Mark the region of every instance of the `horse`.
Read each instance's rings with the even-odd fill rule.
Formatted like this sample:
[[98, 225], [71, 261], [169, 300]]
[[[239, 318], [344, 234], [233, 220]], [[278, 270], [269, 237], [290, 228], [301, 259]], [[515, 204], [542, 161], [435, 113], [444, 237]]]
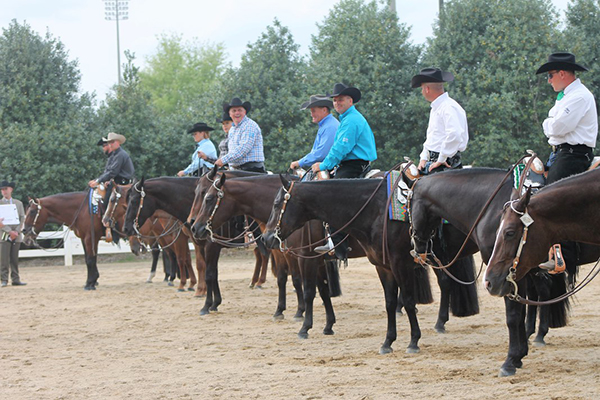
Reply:
[[[124, 232], [128, 235], [133, 235], [138, 228], [157, 210], [164, 210], [185, 224], [187, 220], [194, 199], [196, 184], [199, 178], [185, 178], [162, 177], [147, 180], [143, 179], [134, 183], [127, 195], [127, 209], [125, 219]], [[183, 231], [194, 243], [199, 280], [195, 296], [206, 295], [205, 303], [199, 314], [204, 315], [212, 311], [217, 311], [222, 300], [218, 282], [208, 290], [205, 271], [208, 265], [217, 265], [222, 246], [215, 243], [204, 241], [195, 241], [187, 228]], [[236, 236], [240, 229], [236, 229], [231, 223], [230, 229]], [[260, 261], [266, 264], [269, 258], [265, 257]]]
[[98, 283], [99, 274], [97, 264], [98, 243], [105, 231], [101, 221], [101, 213], [92, 213], [91, 191], [62, 193], [35, 199], [30, 199], [24, 223], [24, 244], [29, 245], [34, 244], [38, 235], [47, 222], [65, 224], [81, 239], [84, 249], [87, 272], [87, 277], [84, 290], [95, 290]]
[[[192, 266], [187, 236], [182, 234], [182, 224], [169, 214], [161, 210], [157, 210], [139, 229], [139, 235], [129, 237], [132, 250], [136, 255], [139, 254], [138, 246], [133, 245], [140, 239], [150, 246], [158, 243], [179, 268], [180, 274], [180, 284], [178, 288], [180, 292], [185, 291], [185, 287], [188, 276], [191, 281], [187, 291], [193, 291], [197, 281]], [[127, 207], [126, 198], [131, 186], [130, 185], [114, 188], [111, 193], [108, 205], [103, 217], [102, 221], [105, 227], [123, 226]], [[158, 257], [154, 257], [153, 264], [154, 270], [156, 265], [155, 261]], [[170, 272], [171, 277], [176, 274]]]
[[[278, 176], [263, 174], [226, 180], [230, 174], [224, 173], [217, 178], [212, 178], [214, 182], [206, 192], [191, 229], [196, 238], [204, 238], [211, 232], [210, 226], [219, 227], [234, 215], [249, 215], [263, 227], [269, 217], [273, 200], [281, 184]], [[296, 291], [304, 289], [304, 297], [298, 296], [298, 302], [305, 305], [302, 309], [306, 309], [303, 325], [298, 333], [298, 337], [304, 339], [308, 338], [308, 332], [313, 326], [312, 304], [317, 286], [326, 311], [326, 323], [323, 333], [327, 335], [334, 334], [333, 327], [335, 319], [331, 298], [341, 294], [339, 287], [339, 276], [331, 263], [338, 263], [329, 259], [326, 266], [324, 256], [316, 256], [308, 249], [296, 255], [289, 253], [281, 254], [280, 249], [273, 249], [273, 254], [283, 256], [291, 268], [293, 282], [297, 282], [293, 272], [300, 270], [304, 282]], [[301, 247], [305, 244], [323, 237], [322, 223], [312, 221], [302, 230], [296, 232], [289, 237], [288, 244], [294, 247]], [[288, 273], [279, 269], [278, 282], [280, 289], [280, 304], [285, 297], [285, 280]], [[360, 250], [358, 244], [352, 248]], [[356, 256], [355, 252], [351, 252], [351, 256]], [[219, 205], [215, 206], [219, 198]], [[282, 306], [278, 306], [278, 313]]]
[[[600, 214], [597, 202], [590, 199], [597, 199], [600, 194], [600, 169], [595, 169], [559, 181], [543, 188], [533, 195], [529, 189], [518, 199], [505, 205], [493, 250], [484, 279], [484, 284], [489, 293], [496, 296], [507, 296], [511, 291], [513, 286], [508, 277], [514, 274], [510, 279], [516, 281], [520, 280], [541, 263], [548, 259], [548, 250], [554, 244], [563, 241], [574, 241], [588, 245], [579, 244], [580, 252], [579, 257], [581, 261], [592, 261], [600, 255], [598, 248], [592, 247], [590, 256], [590, 245], [600, 245]], [[521, 245], [520, 254], [517, 250]]]
[[[495, 240], [496, 231], [504, 203], [511, 197], [513, 181], [506, 181], [501, 185], [507, 174], [504, 170], [488, 168], [469, 168], [471, 169], [452, 170], [421, 178], [413, 187], [410, 208], [411, 223], [415, 250], [419, 253], [427, 253], [427, 243], [438, 227], [442, 218], [466, 235], [474, 224], [481, 210], [500, 184], [499, 191], [490, 203], [487, 211], [474, 229], [470, 239], [476, 243], [484, 262], [490, 259]], [[525, 306], [505, 298], [506, 318], [509, 334], [509, 344], [508, 355], [499, 372], [499, 376], [510, 376], [516, 374], [516, 369], [522, 367], [522, 360], [528, 353], [527, 338], [535, 331], [536, 307], [530, 307], [525, 325]], [[541, 271], [529, 276], [528, 280], [519, 284], [519, 295], [532, 298], [549, 299], [565, 292], [567, 286], [563, 276], [551, 276]], [[540, 308], [540, 327], [533, 344], [544, 345], [544, 338], [550, 328], [565, 326], [567, 321], [568, 301]]]
[[[426, 270], [415, 263], [410, 253], [409, 223], [397, 221], [386, 221], [388, 217], [386, 206], [388, 196], [384, 181], [373, 179], [346, 179], [311, 182], [292, 182], [281, 175], [282, 187], [275, 198], [267, 226], [267, 230], [263, 235], [266, 244], [271, 247], [277, 246], [292, 233], [308, 221], [315, 219], [327, 222], [334, 226], [342, 227], [349, 236], [357, 240], [370, 262], [375, 265], [384, 290], [388, 323], [386, 337], [380, 349], [382, 355], [393, 351], [391, 345], [397, 338], [395, 313], [399, 289], [410, 324], [410, 339], [406, 353], [416, 353], [420, 350], [418, 344], [421, 334], [416, 313], [416, 303], [429, 303], [433, 301]], [[387, 236], [390, 245], [383, 248]]]

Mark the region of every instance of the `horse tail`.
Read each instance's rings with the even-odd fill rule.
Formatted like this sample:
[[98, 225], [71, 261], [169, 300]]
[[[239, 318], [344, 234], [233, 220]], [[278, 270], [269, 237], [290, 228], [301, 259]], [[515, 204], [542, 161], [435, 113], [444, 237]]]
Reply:
[[[457, 317], [465, 317], [475, 315], [479, 313], [479, 308], [477, 288], [477, 284], [464, 285], [450, 278], [450, 308], [453, 315]], [[472, 255], [457, 260], [450, 269], [449, 272], [457, 278], [465, 282], [471, 282], [475, 281], [475, 263]]]
[[415, 281], [415, 286], [414, 291], [416, 304], [430, 304], [434, 301], [430, 283], [429, 274], [428, 270], [422, 267], [415, 264], [415, 269], [414, 273]]
[[325, 260], [325, 264], [327, 277], [327, 281], [330, 295], [330, 297], [337, 297], [342, 295], [341, 284], [340, 280], [339, 267], [339, 263], [337, 259], [335, 260]]
[[[549, 328], [558, 328], [566, 326], [568, 322], [568, 317], [570, 309], [570, 303], [569, 298], [564, 300], [550, 305], [549, 308]], [[565, 274], [558, 274], [554, 275], [548, 274], [550, 279], [550, 299], [555, 298], [567, 292], [567, 284]]]

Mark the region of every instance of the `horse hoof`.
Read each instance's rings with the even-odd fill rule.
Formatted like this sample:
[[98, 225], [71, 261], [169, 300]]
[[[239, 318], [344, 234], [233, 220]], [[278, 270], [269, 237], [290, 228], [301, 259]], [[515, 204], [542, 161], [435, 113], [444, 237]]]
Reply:
[[251, 283], [248, 287], [250, 288], [248, 289], [254, 289], [254, 284]]
[[285, 319], [284, 314], [274, 314], [272, 318], [274, 322], [275, 321], [281, 321]]
[[409, 354], [416, 354], [420, 352], [420, 348], [418, 347], [409, 347], [406, 349], [406, 353]]
[[504, 377], [513, 376], [516, 374], [516, 370], [501, 368], [499, 372], [498, 377]]
[[382, 346], [379, 351], [379, 354], [382, 355], [391, 354], [393, 351], [392, 347], [384, 346]]
[[178, 287], [177, 292], [185, 292], [185, 289], [181, 288], [179, 288]]
[[194, 291], [196, 290], [192, 287], [187, 288], [187, 291]]
[[203, 298], [207, 295], [198, 294], [195, 294], [194, 297], [199, 298]]
[[166, 284], [169, 286], [174, 286], [174, 284], [170, 281]]
[[218, 312], [218, 308], [216, 307], [213, 307], [209, 308], [210, 313], [211, 312], [216, 312], [214, 313]]
[[260, 285], [257, 285], [253, 288], [256, 289], [262, 290], [264, 288]]
[[96, 290], [96, 287], [94, 286], [87, 286], [83, 288], [85, 289], [83, 290], [89, 291]]
[[444, 327], [436, 327], [434, 328], [437, 333], [444, 334], [446, 333], [446, 331]]
[[536, 347], [544, 347], [546, 346], [546, 342], [542, 339], [536, 340], [538, 339], [534, 340], [532, 344]]
[[201, 309], [199, 315], [200, 313], [200, 316], [208, 315], [210, 313], [209, 310], [203, 309]]
[[326, 335], [334, 335], [334, 331], [330, 328], [326, 328], [323, 330], [323, 334]]
[[295, 316], [293, 317], [293, 321], [298, 322], [302, 322], [304, 321], [304, 317], [300, 315], [301, 316]]
[[152, 283], [152, 280], [149, 279], [145, 282], [148, 283]]
[[308, 339], [309, 336], [308, 333], [303, 332], [299, 332], [298, 334], [298, 338], [301, 339]]

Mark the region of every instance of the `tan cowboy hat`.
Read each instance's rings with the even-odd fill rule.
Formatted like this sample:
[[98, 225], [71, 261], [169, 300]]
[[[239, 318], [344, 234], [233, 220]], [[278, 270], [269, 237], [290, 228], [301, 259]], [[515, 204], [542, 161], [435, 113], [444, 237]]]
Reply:
[[107, 137], [107, 141], [117, 141], [121, 144], [125, 143], [126, 139], [125, 136], [122, 135], [117, 133], [112, 132], [110, 133], [109, 133]]

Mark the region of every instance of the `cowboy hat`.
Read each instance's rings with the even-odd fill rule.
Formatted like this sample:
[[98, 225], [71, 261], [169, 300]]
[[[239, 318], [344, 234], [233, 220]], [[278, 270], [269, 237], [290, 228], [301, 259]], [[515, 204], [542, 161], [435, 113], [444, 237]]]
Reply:
[[218, 123], [223, 123], [225, 121], [232, 121], [232, 119], [227, 112], [223, 112], [222, 118], [217, 118], [216, 121]]
[[341, 95], [345, 95], [350, 96], [353, 100], [354, 104], [359, 102], [361, 98], [361, 94], [360, 90], [354, 87], [350, 87], [342, 83], [336, 83], [333, 89], [333, 93], [329, 94], [329, 92], [326, 96], [331, 98], [336, 97]]
[[123, 144], [126, 140], [125, 136], [122, 135], [117, 133], [111, 132], [110, 132], [107, 137], [107, 141], [109, 142], [113, 141], [117, 141], [121, 144]]
[[539, 74], [553, 70], [576, 71], [589, 71], [585, 66], [580, 65], [575, 62], [575, 55], [567, 52], [552, 53], [548, 58], [548, 62], [539, 67], [535, 74]]
[[239, 98], [235, 97], [231, 100], [231, 103], [228, 103], [224, 102], [223, 105], [223, 111], [228, 114], [229, 113], [229, 109], [233, 107], [242, 107], [245, 109], [247, 113], [250, 112], [251, 108], [251, 103], [246, 101], [247, 102], [241, 102], [243, 101]]
[[15, 188], [15, 184], [14, 182], [10, 182], [6, 180], [3, 180], [0, 184], [0, 189], [3, 189], [7, 187]]
[[443, 71], [438, 68], [425, 68], [420, 71], [420, 73], [412, 77], [411, 82], [411, 88], [419, 88], [422, 83], [437, 83], [450, 82], [454, 80], [454, 77], [452, 73]]
[[300, 108], [303, 110], [308, 108], [319, 107], [328, 107], [329, 109], [333, 108], [333, 103], [329, 98], [329, 97], [322, 95], [312, 95], [314, 96], [310, 96], [310, 100], [302, 104]]
[[203, 122], [199, 122], [199, 123], [194, 124], [192, 128], [188, 130], [188, 133], [203, 132], [207, 132], [212, 131], [215, 129]]
[[101, 138], [97, 143], [98, 146], [104, 145], [108, 143], [108, 139], [104, 138]]

